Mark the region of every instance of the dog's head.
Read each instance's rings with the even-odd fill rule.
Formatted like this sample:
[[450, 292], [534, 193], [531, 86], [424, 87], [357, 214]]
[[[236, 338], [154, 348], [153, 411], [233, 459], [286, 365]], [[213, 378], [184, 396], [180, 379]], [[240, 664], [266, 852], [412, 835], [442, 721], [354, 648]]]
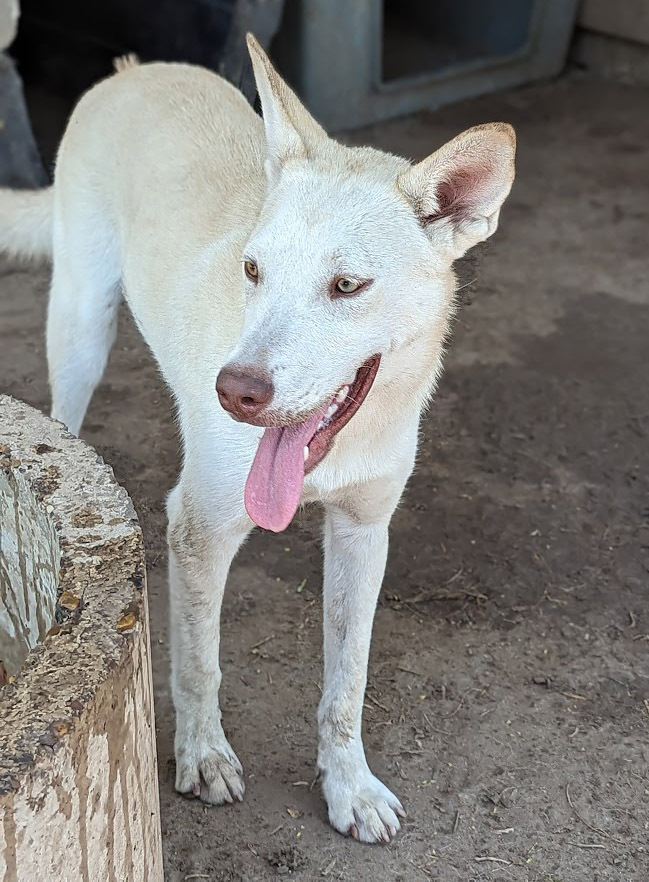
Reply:
[[[511, 126], [499, 123], [469, 129], [418, 164], [368, 148], [347, 148], [330, 139], [281, 79], [254, 38], [247, 38], [263, 110], [266, 141], [267, 198], [241, 260], [247, 301], [242, 338], [218, 377], [217, 388], [222, 405], [237, 419], [267, 427], [248, 482], [247, 503], [253, 520], [272, 529], [284, 529], [299, 502], [303, 476], [322, 460], [338, 432], [361, 406], [377, 375], [388, 374], [390, 357], [411, 347], [416, 360], [423, 341], [428, 341], [427, 351], [439, 351], [446, 328], [454, 284], [452, 262], [496, 230], [500, 209], [514, 178], [515, 135]], [[287, 486], [290, 501], [281, 504]]]

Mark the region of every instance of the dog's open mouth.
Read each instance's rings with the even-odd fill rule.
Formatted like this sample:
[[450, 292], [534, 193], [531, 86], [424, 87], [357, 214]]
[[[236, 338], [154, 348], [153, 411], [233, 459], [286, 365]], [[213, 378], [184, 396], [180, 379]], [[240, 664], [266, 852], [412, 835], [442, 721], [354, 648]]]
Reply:
[[248, 514], [258, 526], [276, 532], [284, 530], [291, 522], [299, 505], [304, 478], [326, 455], [336, 435], [349, 421], [360, 407], [370, 390], [378, 370], [381, 356], [376, 354], [359, 368], [352, 383], [341, 387], [333, 398], [304, 421], [292, 426], [266, 428], [258, 447], [246, 484], [245, 503]]

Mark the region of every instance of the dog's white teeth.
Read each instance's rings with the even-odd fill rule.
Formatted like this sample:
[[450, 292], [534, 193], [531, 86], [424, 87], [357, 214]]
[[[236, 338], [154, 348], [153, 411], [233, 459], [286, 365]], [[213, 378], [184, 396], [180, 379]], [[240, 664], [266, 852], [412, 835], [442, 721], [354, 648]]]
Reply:
[[318, 425], [316, 431], [318, 431], [322, 430], [325, 426], [325, 424], [324, 420], [321, 420]]
[[330, 419], [336, 412], [338, 408], [336, 404], [332, 403], [333, 404], [330, 404], [326, 413], [326, 419]]
[[309, 450], [308, 446], [304, 446], [303, 450], [304, 462], [308, 461], [309, 455]]
[[349, 386], [345, 385], [340, 389], [335, 398], [336, 402], [343, 403], [347, 397], [349, 393]]

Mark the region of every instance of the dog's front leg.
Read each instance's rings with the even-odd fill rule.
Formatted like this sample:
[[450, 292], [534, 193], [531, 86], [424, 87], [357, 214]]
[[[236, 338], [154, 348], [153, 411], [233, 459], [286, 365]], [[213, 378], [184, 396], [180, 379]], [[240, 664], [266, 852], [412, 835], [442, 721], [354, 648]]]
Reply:
[[172, 669], [172, 691], [176, 714], [175, 752], [176, 756], [176, 788], [180, 793], [192, 794], [211, 804], [221, 804], [244, 798], [243, 768], [223, 732], [219, 702], [221, 675], [219, 660], [220, 614], [225, 584], [231, 562], [248, 531], [247, 525], [216, 526], [202, 522], [191, 505], [191, 497], [180, 484], [168, 497], [169, 528], [169, 561]]
[[399, 800], [371, 772], [366, 761], [361, 732], [362, 712], [374, 612], [384, 573], [388, 546], [388, 525], [397, 496], [387, 512], [378, 516], [374, 504], [355, 506], [353, 511], [331, 506], [327, 508], [325, 530], [324, 617], [324, 685], [319, 711], [319, 740], [318, 761], [330, 822], [336, 830], [365, 842], [389, 841], [400, 828], [399, 816], [405, 815]]

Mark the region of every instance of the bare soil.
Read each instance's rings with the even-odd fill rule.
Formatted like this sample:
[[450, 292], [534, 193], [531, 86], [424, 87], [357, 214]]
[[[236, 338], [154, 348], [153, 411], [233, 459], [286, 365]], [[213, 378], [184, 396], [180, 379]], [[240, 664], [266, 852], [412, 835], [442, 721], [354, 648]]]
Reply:
[[[247, 773], [247, 800], [234, 808], [212, 809], [173, 793], [173, 715], [169, 696], [164, 498], [179, 469], [173, 409], [149, 354], [126, 316], [106, 377], [90, 409], [84, 436], [112, 466], [131, 494], [141, 518], [147, 544], [166, 875], [168, 880], [267, 880], [290, 874], [302, 879], [465, 882], [641, 882], [649, 877], [649, 254], [649, 91], [572, 75], [555, 83], [477, 100], [354, 133], [353, 138], [417, 158], [470, 124], [502, 118], [516, 124], [520, 141], [518, 180], [492, 246], [481, 262], [479, 283], [466, 288], [437, 400], [425, 419], [418, 467], [393, 523], [390, 562], [377, 615], [365, 716], [366, 743], [371, 766], [401, 798], [409, 814], [403, 834], [390, 846], [365, 847], [341, 837], [326, 825], [325, 807], [313, 782], [320, 672], [320, 512], [309, 509], [280, 537], [255, 533], [234, 565], [223, 611], [224, 724]], [[41, 408], [48, 406], [43, 344], [47, 275], [4, 263], [0, 269], [0, 388]]]

